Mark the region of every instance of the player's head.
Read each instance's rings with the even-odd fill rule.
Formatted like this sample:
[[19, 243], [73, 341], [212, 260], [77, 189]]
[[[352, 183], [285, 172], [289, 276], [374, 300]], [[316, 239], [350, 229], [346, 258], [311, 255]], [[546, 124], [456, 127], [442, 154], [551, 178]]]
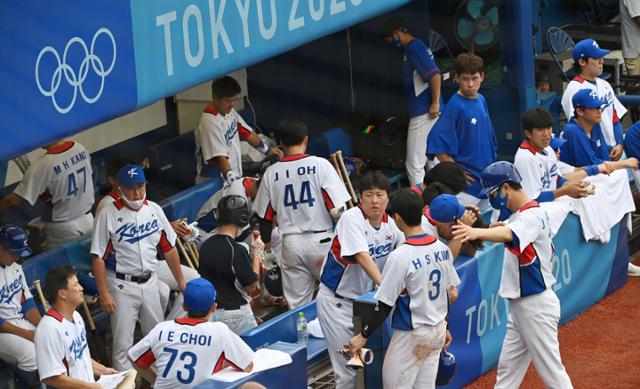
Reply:
[[449, 161], [442, 161], [428, 171], [425, 175], [423, 182], [424, 186], [423, 193], [429, 191], [431, 186], [440, 183], [442, 186], [442, 192], [436, 194], [425, 203], [429, 204], [432, 198], [442, 193], [458, 194], [459, 193], [468, 187], [468, 182], [463, 168], [455, 162]]
[[439, 234], [442, 238], [448, 240], [453, 239], [453, 235], [451, 227], [454, 224], [464, 215], [466, 208], [458, 200], [456, 196], [449, 194], [442, 194], [433, 199], [429, 208], [429, 212], [430, 216], [435, 223]]
[[306, 124], [299, 119], [291, 118], [287, 118], [279, 124], [278, 138], [280, 142], [284, 147], [288, 147], [304, 145], [308, 144], [308, 132]]
[[214, 312], [217, 306], [216, 300], [217, 292], [213, 284], [204, 278], [196, 278], [187, 283], [186, 287], [183, 294], [184, 298], [183, 307], [187, 313], [188, 317], [195, 318], [204, 318]]
[[536, 108], [528, 111], [522, 116], [521, 121], [528, 144], [533, 147], [535, 151], [540, 152], [549, 146], [552, 134], [552, 117], [549, 111], [543, 108]]
[[591, 39], [585, 39], [578, 42], [574, 47], [572, 51], [572, 56], [574, 60], [574, 70], [579, 74], [591, 78], [600, 76], [603, 71], [603, 63], [604, 65], [603, 57], [609, 53], [609, 50], [601, 49], [595, 40]]
[[28, 231], [25, 230], [17, 226], [10, 224], [7, 224], [0, 226], [0, 266], [8, 266], [10, 265], [19, 258], [28, 257], [32, 252], [30, 247], [28, 244]]
[[135, 210], [141, 208], [146, 198], [146, 187], [147, 181], [143, 170], [141, 166], [134, 164], [127, 164], [120, 169], [116, 175], [116, 179], [120, 188], [122, 200], [127, 204], [127, 206]]
[[390, 184], [388, 178], [380, 171], [370, 171], [363, 175], [359, 183], [360, 193], [360, 205], [364, 213], [370, 218], [376, 220], [380, 220], [385, 213], [389, 200], [389, 196]]
[[519, 192], [522, 188], [520, 184], [522, 180], [521, 176], [516, 168], [512, 163], [505, 161], [498, 161], [493, 163], [484, 169], [481, 174], [480, 180], [483, 188], [480, 194], [481, 196], [488, 195], [490, 203], [493, 208], [501, 211], [509, 209], [509, 196], [514, 192]]
[[242, 227], [248, 224], [251, 216], [251, 212], [248, 205], [247, 201], [244, 197], [237, 195], [228, 195], [221, 198], [217, 208], [217, 221], [220, 226], [234, 225], [238, 227]]
[[241, 86], [235, 79], [229, 76], [226, 76], [215, 79], [211, 84], [212, 92], [212, 103], [219, 112], [226, 115], [230, 112], [236, 102], [241, 91]]
[[482, 58], [472, 53], [461, 53], [456, 58], [454, 63], [455, 71], [455, 80], [459, 85], [459, 91], [464, 97], [471, 98], [475, 98], [477, 95], [484, 78], [484, 66]]
[[77, 277], [77, 272], [74, 267], [68, 265], [53, 268], [46, 275], [43, 292], [47, 300], [53, 305], [58, 305], [63, 304], [76, 307], [82, 303], [83, 299], [83, 288], [80, 284]]
[[593, 125], [601, 121], [601, 108], [606, 102], [597, 96], [597, 92], [591, 89], [581, 89], [572, 96], [572, 104], [574, 108], [574, 117], [589, 124]]
[[391, 213], [399, 229], [404, 232], [407, 228], [412, 227], [421, 226], [423, 202], [419, 194], [410, 188], [404, 188], [394, 194], [391, 200]]
[[121, 168], [126, 165], [135, 163], [131, 158], [124, 156], [114, 156], [107, 161], [106, 166], [106, 172], [107, 178], [111, 186], [112, 190], [117, 189], [118, 185], [118, 181], [116, 177]]
[[381, 39], [390, 44], [394, 44], [396, 47], [401, 48], [405, 47], [411, 37], [411, 36], [405, 23], [402, 19], [396, 16], [394, 16], [385, 20], [378, 30], [378, 35]]

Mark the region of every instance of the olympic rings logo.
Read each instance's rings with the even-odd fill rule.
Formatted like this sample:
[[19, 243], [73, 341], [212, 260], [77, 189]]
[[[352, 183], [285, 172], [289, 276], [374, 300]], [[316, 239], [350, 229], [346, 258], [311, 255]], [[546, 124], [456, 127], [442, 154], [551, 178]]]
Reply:
[[[84, 101], [90, 104], [94, 103], [100, 98], [104, 88], [105, 79], [113, 70], [116, 60], [116, 43], [113, 35], [109, 29], [105, 28], [100, 28], [94, 35], [89, 49], [83, 40], [76, 36], [70, 39], [66, 45], [61, 59], [59, 53], [52, 46], [47, 46], [41, 50], [37, 58], [35, 66], [35, 78], [37, 86], [41, 94], [46, 97], [50, 97], [55, 108], [59, 113], [64, 114], [70, 111], [73, 107], [77, 98], [78, 92]], [[94, 52], [97, 39], [103, 34], [112, 41], [113, 55], [110, 65], [105, 70], [105, 65], [100, 57], [98, 57]], [[48, 85], [42, 85], [39, 75], [40, 60], [48, 53], [52, 54], [57, 64], [52, 76]], [[100, 79], [100, 86], [95, 96], [89, 98], [83, 88], [83, 84], [87, 78], [90, 68]], [[70, 49], [75, 44], [79, 45], [84, 52], [84, 58], [81, 63], [77, 72], [67, 63], [67, 56]], [[61, 106], [56, 98], [56, 94], [62, 82], [63, 76], [66, 83], [73, 87], [73, 96], [67, 106]]]

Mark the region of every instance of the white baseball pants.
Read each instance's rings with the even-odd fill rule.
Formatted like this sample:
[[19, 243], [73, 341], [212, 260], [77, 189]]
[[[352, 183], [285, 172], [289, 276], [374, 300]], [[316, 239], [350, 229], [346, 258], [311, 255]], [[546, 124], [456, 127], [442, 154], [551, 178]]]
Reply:
[[428, 161], [426, 155], [427, 139], [429, 134], [437, 119], [430, 119], [427, 113], [410, 119], [408, 129], [405, 162], [406, 169], [410, 185], [415, 185], [423, 182], [424, 178], [426, 164], [430, 168], [436, 165], [437, 161]]
[[93, 227], [93, 215], [89, 213], [72, 220], [61, 222], [49, 222], [45, 223], [45, 246], [47, 250], [57, 247], [67, 242], [80, 237], [91, 232]]
[[[156, 273], [158, 278], [158, 284], [166, 284], [169, 288], [159, 288], [161, 303], [163, 309], [163, 313], [165, 312], [169, 302], [169, 295], [171, 291], [179, 291], [178, 285], [166, 261], [159, 261], [156, 269]], [[186, 314], [182, 306], [184, 300], [182, 293], [178, 293], [169, 313], [166, 316], [166, 320], [172, 320], [176, 318], [185, 316]], [[187, 266], [181, 265], [182, 272], [186, 283], [196, 278], [200, 278], [199, 272]]]
[[[22, 337], [8, 333], [0, 332], [0, 355], [0, 359], [11, 365], [15, 366], [19, 369], [25, 371], [30, 372], [38, 370], [35, 356], [35, 347], [34, 343]], [[18, 327], [35, 331], [36, 327], [32, 323], [25, 319], [10, 319], [8, 322]]]
[[496, 389], [505, 388], [518, 388], [521, 383], [532, 359], [539, 375], [547, 388], [567, 389], [573, 388], [569, 377], [562, 363], [557, 335], [558, 323], [560, 319], [560, 303], [556, 295], [550, 288], [544, 292], [523, 298], [510, 300], [510, 312], [507, 324], [507, 331], [500, 355], [498, 366]]

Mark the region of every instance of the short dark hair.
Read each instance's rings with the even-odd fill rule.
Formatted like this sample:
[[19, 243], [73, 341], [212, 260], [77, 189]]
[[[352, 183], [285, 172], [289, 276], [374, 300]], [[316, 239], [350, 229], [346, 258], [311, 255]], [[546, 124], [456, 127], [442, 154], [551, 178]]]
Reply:
[[128, 164], [135, 164], [136, 162], [132, 159], [126, 156], [115, 156], [111, 158], [107, 161], [106, 167], [106, 171], [107, 177], [116, 177], [116, 175], [122, 167]]
[[67, 289], [69, 279], [77, 274], [76, 270], [71, 264], [52, 268], [46, 275], [43, 293], [46, 299], [52, 304], [56, 302], [59, 289]]
[[522, 187], [520, 183], [516, 183], [511, 181], [506, 181], [508, 182], [504, 182], [512, 189], [517, 190], [522, 190]]
[[465, 175], [464, 169], [456, 163], [452, 161], [442, 161], [428, 171], [427, 171], [423, 182], [426, 189], [432, 184], [436, 182], [440, 182], [450, 188], [452, 192], [451, 194], [457, 194], [467, 188], [469, 184]]
[[229, 76], [223, 76], [225, 77], [218, 78], [213, 81], [211, 85], [213, 98], [219, 99], [224, 98], [233, 97], [241, 93], [241, 89], [240, 84], [233, 78]]
[[455, 60], [454, 65], [455, 71], [458, 76], [464, 73], [484, 73], [484, 64], [482, 58], [474, 54], [469, 52], [465, 52], [458, 55]]
[[[583, 67], [584, 66], [580, 65], [579, 60], [577, 61], [575, 61], [572, 66], [572, 70], [574, 71], [576, 75], [578, 75], [580, 74]], [[587, 60], [589, 59], [585, 59], [585, 61]]]
[[385, 174], [378, 170], [376, 171], [370, 171], [364, 174], [361, 178], [359, 182], [359, 186], [360, 192], [362, 192], [376, 188], [384, 191], [388, 194], [390, 190], [390, 184], [389, 180]]
[[308, 133], [307, 127], [305, 123], [299, 119], [293, 118], [289, 118], [281, 121], [279, 128], [278, 137], [281, 143], [285, 146], [293, 146], [301, 144], [304, 140]]
[[521, 121], [524, 131], [531, 131], [535, 129], [544, 129], [552, 127], [553, 123], [551, 113], [547, 110], [543, 108], [536, 108], [528, 110], [522, 117]]
[[455, 195], [454, 191], [446, 185], [440, 182], [436, 181], [428, 185], [423, 189], [422, 196], [423, 201], [425, 205], [430, 205], [433, 199], [438, 196], [442, 194], [448, 194]]
[[187, 309], [187, 316], [191, 318], [204, 318], [209, 312], [209, 310], [203, 311]]
[[394, 31], [402, 31], [406, 30], [406, 26], [403, 20], [397, 16], [393, 16], [386, 19], [383, 23], [378, 30], [378, 36], [383, 39], [393, 36]]
[[420, 225], [422, 219], [423, 201], [419, 194], [415, 191], [408, 188], [404, 188], [394, 194], [391, 200], [391, 212], [394, 214], [398, 214], [407, 225], [412, 227]]

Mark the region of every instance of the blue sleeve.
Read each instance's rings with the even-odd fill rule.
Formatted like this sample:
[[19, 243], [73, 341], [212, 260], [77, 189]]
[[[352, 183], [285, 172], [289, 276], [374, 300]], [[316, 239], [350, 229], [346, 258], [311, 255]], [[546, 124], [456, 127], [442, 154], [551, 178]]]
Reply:
[[597, 157], [587, 138], [577, 131], [583, 131], [579, 128], [569, 128], [569, 126], [565, 126], [565, 130], [562, 137], [568, 141], [561, 147], [560, 159], [564, 162], [577, 167], [582, 167], [593, 164], [599, 164], [605, 161]]
[[428, 82], [433, 76], [440, 73], [440, 70], [435, 62], [433, 55], [426, 45], [412, 45], [406, 53], [408, 61], [410, 62], [412, 66], [418, 73], [424, 82]]
[[436, 154], [447, 154], [453, 157], [458, 154], [458, 138], [456, 129], [457, 117], [457, 110], [454, 104], [450, 102], [445, 108], [441, 116], [436, 122], [428, 135], [426, 155], [432, 160]]
[[635, 123], [635, 124], [628, 128], [626, 136], [624, 137], [624, 141], [623, 143], [625, 152], [627, 157], [631, 157], [640, 158], [640, 122]]
[[616, 145], [620, 145], [623, 144], [623, 129], [621, 121], [619, 121], [613, 124], [613, 128], [614, 136], [616, 141]]
[[4, 320], [4, 318], [0, 316], [0, 328], [6, 320], [5, 318]]
[[31, 309], [36, 308], [35, 302], [34, 302], [33, 298], [30, 298], [21, 304], [21, 311], [23, 315], [27, 315], [25, 314]]
[[553, 192], [554, 191], [542, 191], [544, 192], [540, 192], [539, 196], [536, 199], [536, 201], [540, 203], [543, 202], [550, 202], [554, 200], [555, 198]]

